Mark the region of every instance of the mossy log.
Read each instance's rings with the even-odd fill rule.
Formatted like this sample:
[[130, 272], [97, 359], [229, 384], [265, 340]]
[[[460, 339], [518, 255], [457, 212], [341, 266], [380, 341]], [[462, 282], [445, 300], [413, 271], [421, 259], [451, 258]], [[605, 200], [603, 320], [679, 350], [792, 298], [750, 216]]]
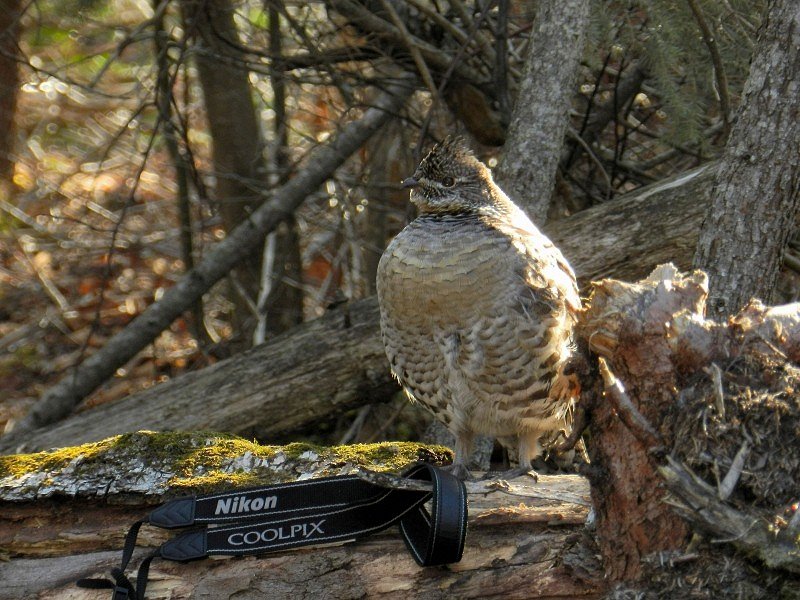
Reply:
[[[117, 564], [127, 527], [164, 499], [183, 494], [351, 472], [355, 466], [392, 472], [421, 459], [436, 463], [450, 461], [451, 452], [443, 447], [387, 443], [326, 448], [302, 444], [262, 446], [232, 436], [138, 432], [78, 447], [0, 458], [0, 568], [4, 599], [67, 598], [72, 600], [108, 598], [109, 591], [78, 589], [74, 583], [78, 578], [103, 576]], [[207, 560], [184, 564], [156, 561], [151, 567], [147, 598], [357, 598], [381, 596], [403, 598], [486, 597], [488, 593], [507, 598], [599, 598], [605, 589], [595, 549], [583, 528], [589, 511], [589, 488], [583, 477], [573, 475], [512, 481], [506, 486], [469, 483], [469, 533], [462, 562], [442, 568], [419, 568], [411, 558], [395, 528], [354, 543], [270, 554], [259, 557]], [[144, 526], [133, 567], [147, 550], [167, 539], [163, 531]]]

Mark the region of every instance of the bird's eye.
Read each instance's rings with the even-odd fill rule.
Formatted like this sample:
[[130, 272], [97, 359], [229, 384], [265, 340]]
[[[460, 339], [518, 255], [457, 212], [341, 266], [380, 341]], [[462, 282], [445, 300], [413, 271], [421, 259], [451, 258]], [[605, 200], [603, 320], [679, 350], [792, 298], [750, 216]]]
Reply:
[[446, 187], [452, 187], [455, 185], [455, 181], [453, 177], [444, 177], [442, 180], [443, 185]]

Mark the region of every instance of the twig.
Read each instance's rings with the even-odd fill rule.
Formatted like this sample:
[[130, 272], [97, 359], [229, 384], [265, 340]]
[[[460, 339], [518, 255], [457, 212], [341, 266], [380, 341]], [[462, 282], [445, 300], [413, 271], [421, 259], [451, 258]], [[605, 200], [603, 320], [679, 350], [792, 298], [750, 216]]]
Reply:
[[634, 405], [626, 393], [623, 386], [610, 369], [605, 359], [599, 358], [599, 370], [605, 385], [607, 397], [612, 403], [617, 413], [630, 432], [644, 445], [649, 452], [653, 453], [664, 450], [665, 444], [658, 433]]
[[767, 519], [733, 508], [717, 497], [716, 490], [698, 476], [689, 468], [671, 457], [666, 456], [667, 464], [660, 466], [658, 472], [675, 498], [666, 501], [695, 527], [714, 536], [712, 543], [729, 543], [745, 553], [756, 556], [771, 568], [780, 568], [793, 573], [800, 573], [800, 548], [796, 539], [785, 530], [777, 535], [770, 527]]
[[727, 500], [730, 496], [739, 480], [747, 457], [749, 455], [750, 447], [747, 440], [745, 439], [736, 454], [728, 471], [723, 480], [718, 487], [718, 497], [722, 500]]
[[368, 404], [359, 409], [358, 413], [348, 429], [341, 438], [338, 443], [338, 445], [343, 445], [348, 443], [355, 438], [358, 432], [360, 431], [367, 416], [372, 409], [372, 405]]
[[715, 407], [720, 418], [724, 419], [726, 415], [726, 412], [724, 400], [724, 394], [722, 382], [722, 372], [718, 365], [712, 362], [711, 366], [703, 369], [711, 377], [713, 386], [715, 403]]
[[800, 273], [800, 258], [791, 252], [788, 249], [784, 251], [783, 260], [784, 265], [797, 273]]
[[30, 228], [41, 234], [51, 235], [47, 229], [36, 222], [36, 220], [20, 209], [2, 198], [0, 198], [0, 210], [8, 214]]
[[580, 395], [575, 407], [573, 417], [572, 430], [565, 440], [554, 449], [558, 452], [565, 452], [573, 449], [589, 424], [590, 417], [600, 394], [598, 376], [598, 360], [591, 352], [587, 343], [580, 339], [577, 344], [577, 350], [563, 370], [564, 377], [576, 377], [580, 391]]
[[[465, 43], [461, 45], [441, 78], [441, 82], [439, 86], [440, 96], [450, 81], [451, 77], [459, 65], [468, 47], [471, 38], [482, 24], [488, 13], [485, 10], [476, 21], [472, 23], [469, 33], [470, 36]], [[418, 159], [421, 155], [421, 150], [433, 117], [433, 110], [429, 110], [426, 115], [425, 120], [419, 128], [420, 133], [414, 155]]]
[[58, 307], [62, 314], [70, 309], [69, 302], [51, 280], [37, 265], [30, 255], [24, 244], [19, 240], [17, 240], [20, 247], [30, 267], [34, 272], [41, 283], [46, 293]]
[[698, 0], [686, 0], [693, 13], [702, 34], [703, 40], [707, 47], [713, 64], [720, 104], [720, 109], [723, 122], [723, 141], [727, 139], [731, 131], [730, 115], [731, 111], [727, 77], [716, 40], [697, 1]]
[[567, 135], [581, 146], [585, 151], [593, 163], [597, 166], [601, 173], [605, 182], [609, 198], [613, 192], [611, 179], [603, 164], [589, 145], [578, 133], [578, 132], [571, 127], [568, 127], [567, 131]]
[[[155, 16], [152, 20], [154, 29], [154, 38], [157, 68], [156, 103], [166, 147], [173, 163], [178, 191], [177, 196], [177, 203], [180, 227], [179, 232], [181, 255], [185, 273], [194, 268], [194, 258], [189, 189], [189, 169], [186, 161], [180, 150], [172, 113], [174, 100], [172, 89], [177, 72], [175, 76], [170, 75], [170, 63], [168, 51], [168, 34], [164, 26], [164, 12], [167, 2], [163, 0], [155, 0]], [[203, 301], [201, 297], [191, 306], [190, 330], [201, 348], [206, 348], [211, 344], [211, 340], [204, 326], [204, 316]]]
[[429, 69], [419, 49], [411, 39], [410, 34], [403, 21], [389, 0], [382, 0], [382, 3], [389, 16], [396, 28], [403, 42], [411, 55], [423, 81], [428, 88], [435, 102], [439, 100], [439, 93]]
[[430, 7], [430, 3], [419, 0], [408, 0], [408, 3], [412, 5], [437, 25], [450, 34], [456, 40], [462, 44], [468, 43], [470, 40], [467, 34], [439, 12]]
[[477, 21], [473, 20], [462, 0], [449, 0], [450, 7], [455, 10], [467, 29], [471, 32], [469, 36], [477, 42], [479, 47], [484, 47], [491, 48], [491, 44], [480, 30], [480, 24], [485, 18], [496, 0], [485, 0], [484, 2], [476, 1], [475, 8], [480, 10], [480, 15]]
[[433, 490], [433, 483], [429, 481], [417, 480], [408, 479], [387, 473], [371, 471], [358, 466], [354, 466], [354, 474], [366, 481], [386, 488], [428, 492]]
[[587, 409], [579, 403], [574, 410], [572, 429], [564, 441], [559, 444], [554, 448], [556, 452], [562, 453], [573, 449], [581, 438], [582, 435], [588, 426]]
[[[352, 0], [331, 0], [332, 8], [347, 18], [353, 20], [360, 28], [381, 36], [391, 43], [406, 43], [395, 26], [384, 19], [376, 15], [359, 3]], [[468, 81], [479, 83], [484, 79], [475, 69], [455, 59], [434, 45], [409, 34], [408, 39], [417, 48], [428, 64], [438, 70], [445, 71], [452, 64], [456, 63], [455, 70], [460, 77]]]
[[154, 7], [154, 16], [138, 25], [126, 38], [116, 45], [115, 50], [104, 63], [87, 86], [91, 89], [95, 88], [112, 64], [118, 60], [126, 48], [132, 44], [148, 39], [152, 36], [141, 34], [151, 25], [163, 21], [163, 17], [166, 10], [170, 3], [168, 0], [157, 0]]
[[384, 422], [364, 443], [372, 443], [381, 437], [384, 433], [396, 420], [405, 409], [405, 408], [411, 404], [404, 397], [399, 403], [399, 405], [393, 414], [387, 419]]

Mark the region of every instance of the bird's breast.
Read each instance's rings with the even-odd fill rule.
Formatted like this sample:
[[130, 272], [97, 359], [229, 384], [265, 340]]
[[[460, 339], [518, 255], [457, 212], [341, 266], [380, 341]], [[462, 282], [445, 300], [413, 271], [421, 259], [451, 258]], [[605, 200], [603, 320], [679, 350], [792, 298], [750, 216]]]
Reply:
[[502, 237], [488, 233], [477, 223], [445, 228], [429, 228], [409, 226], [398, 235], [389, 246], [381, 259], [378, 276], [379, 296], [391, 302], [393, 313], [424, 313], [442, 319], [463, 319], [465, 314], [487, 309], [510, 283], [513, 266], [508, 259], [511, 243]]

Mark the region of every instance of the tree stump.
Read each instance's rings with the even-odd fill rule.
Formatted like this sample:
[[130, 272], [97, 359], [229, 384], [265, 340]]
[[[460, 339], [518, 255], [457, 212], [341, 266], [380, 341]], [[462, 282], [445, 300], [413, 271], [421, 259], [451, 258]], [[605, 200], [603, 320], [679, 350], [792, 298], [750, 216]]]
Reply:
[[[588, 469], [596, 515], [597, 539], [609, 579], [662, 598], [673, 598], [682, 588], [684, 597], [789, 597], [789, 589], [800, 590], [800, 517], [796, 514], [800, 485], [800, 370], [797, 363], [800, 345], [800, 304], [769, 309], [755, 302], [726, 324], [704, 319], [708, 288], [706, 275], [699, 271], [684, 276], [673, 265], [663, 265], [635, 285], [607, 279], [593, 284], [589, 303], [580, 323], [579, 336], [599, 358], [602, 393], [584, 392], [584, 407], [590, 412], [588, 446], [591, 463]], [[756, 559], [755, 567], [741, 556]]]

